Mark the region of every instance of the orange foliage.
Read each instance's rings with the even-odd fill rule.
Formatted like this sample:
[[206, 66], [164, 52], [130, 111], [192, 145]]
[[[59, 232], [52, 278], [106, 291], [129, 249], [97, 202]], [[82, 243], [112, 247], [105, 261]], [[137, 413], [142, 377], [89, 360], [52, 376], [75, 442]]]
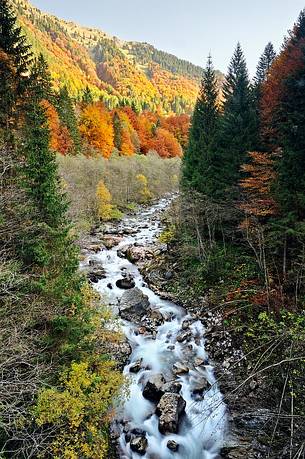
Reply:
[[245, 202], [240, 204], [240, 208], [249, 216], [262, 217], [270, 216], [275, 214], [277, 210], [275, 202], [271, 195], [271, 188], [276, 176], [274, 168], [274, 160], [278, 153], [271, 154], [259, 152], [252, 152], [248, 154], [252, 163], [242, 165], [241, 169], [248, 174], [248, 177], [240, 181], [240, 185], [244, 193], [245, 198]]
[[188, 137], [190, 125], [190, 116], [185, 114], [177, 116], [172, 116], [162, 119], [161, 123], [161, 127], [171, 132], [178, 141], [183, 148], [186, 148], [188, 141]]
[[180, 145], [173, 135], [173, 134], [166, 130], [162, 128], [158, 128], [156, 134], [154, 138], [150, 140], [149, 145], [149, 149], [157, 151], [160, 156], [164, 158], [178, 157], [182, 157], [182, 149]]
[[289, 40], [283, 50], [273, 63], [267, 80], [263, 85], [262, 90], [261, 109], [262, 131], [263, 138], [267, 141], [273, 143], [273, 145], [278, 146], [275, 140], [277, 137], [277, 133], [276, 126], [278, 110], [280, 106], [282, 98], [285, 93], [285, 81], [299, 71], [304, 66], [304, 53], [303, 49], [305, 45], [305, 38], [297, 43], [293, 40]]
[[50, 132], [50, 148], [53, 150], [65, 155], [72, 149], [73, 143], [69, 132], [66, 126], [63, 126], [60, 121], [59, 116], [55, 108], [51, 103], [44, 99], [41, 103], [45, 111]]
[[81, 134], [88, 144], [98, 150], [104, 158], [109, 158], [114, 148], [114, 132], [110, 113], [106, 111], [105, 107], [101, 103], [98, 103], [87, 106], [82, 113], [81, 121], [79, 129]]

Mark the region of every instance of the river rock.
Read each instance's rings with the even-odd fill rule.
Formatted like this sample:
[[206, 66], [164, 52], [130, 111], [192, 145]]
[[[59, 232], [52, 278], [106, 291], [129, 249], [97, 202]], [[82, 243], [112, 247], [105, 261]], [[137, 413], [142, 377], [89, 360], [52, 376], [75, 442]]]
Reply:
[[178, 376], [181, 375], [189, 373], [189, 368], [181, 363], [179, 362], [178, 362], [173, 365], [173, 373]]
[[139, 359], [130, 366], [129, 371], [132, 373], [137, 373], [141, 370], [142, 366], [142, 361], [144, 360], [140, 359]]
[[148, 444], [147, 438], [143, 436], [139, 436], [134, 438], [133, 438], [130, 443], [130, 446], [131, 450], [139, 454], [140, 455], [145, 455]]
[[118, 236], [106, 235], [108, 236], [104, 236], [103, 241], [104, 246], [108, 249], [111, 249], [117, 245], [122, 241], [122, 237]]
[[168, 434], [173, 433], [177, 434], [179, 429], [179, 421], [181, 416], [184, 411], [186, 406], [186, 402], [180, 395], [172, 393], [165, 393], [160, 400], [155, 413], [159, 416], [159, 431], [163, 434]]
[[182, 384], [178, 381], [168, 381], [162, 388], [162, 389], [164, 393], [168, 392], [173, 393], [179, 393], [182, 387]]
[[102, 265], [95, 260], [90, 260], [89, 263], [89, 267], [85, 270], [87, 277], [92, 283], [96, 283], [100, 280], [106, 278], [106, 274], [104, 269], [103, 269]]
[[145, 385], [143, 391], [143, 397], [153, 402], [159, 402], [161, 398], [164, 394], [164, 392], [163, 388], [166, 381], [163, 375], [161, 374], [157, 374], [148, 379], [148, 380]]
[[198, 396], [203, 396], [203, 393], [211, 387], [211, 384], [204, 378], [200, 379], [202, 380], [197, 381], [193, 387], [192, 391], [193, 395]]
[[139, 324], [142, 316], [146, 314], [148, 309], [150, 305], [149, 306], [148, 296], [144, 295], [142, 291], [138, 288], [133, 288], [126, 291], [123, 295], [120, 302], [119, 309], [120, 315], [123, 319]]
[[169, 440], [167, 443], [167, 448], [174, 452], [178, 452], [179, 448], [179, 444], [178, 444], [173, 440]]
[[126, 290], [131, 289], [135, 287], [135, 282], [133, 278], [130, 276], [128, 275], [116, 281], [116, 285], [118, 288]]
[[187, 330], [183, 330], [178, 333], [177, 338], [176, 337], [177, 342], [182, 343], [188, 341], [190, 341], [192, 338], [192, 333], [189, 329]]

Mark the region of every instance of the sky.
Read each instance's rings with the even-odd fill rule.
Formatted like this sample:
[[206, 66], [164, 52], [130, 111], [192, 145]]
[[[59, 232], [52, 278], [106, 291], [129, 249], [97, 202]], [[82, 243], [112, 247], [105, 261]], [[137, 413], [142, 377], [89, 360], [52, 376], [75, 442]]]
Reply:
[[105, 32], [125, 40], [147, 42], [164, 51], [169, 52], [179, 57], [203, 66], [209, 53], [211, 52], [215, 68], [225, 72], [237, 42], [240, 41], [245, 53], [250, 73], [254, 74], [258, 59], [268, 41], [272, 42], [278, 51], [287, 32], [291, 29], [300, 12], [305, 6], [305, 0], [144, 0], [30, 0], [32, 4], [42, 10], [56, 15], [61, 18], [74, 21], [81, 25], [99, 28]]

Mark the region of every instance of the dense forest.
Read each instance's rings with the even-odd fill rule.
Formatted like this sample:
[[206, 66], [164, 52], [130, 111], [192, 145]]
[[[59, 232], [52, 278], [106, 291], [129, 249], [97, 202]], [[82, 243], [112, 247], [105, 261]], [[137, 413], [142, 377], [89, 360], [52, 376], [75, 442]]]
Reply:
[[[201, 72], [200, 68], [167, 53], [158, 50], [151, 46], [144, 43], [129, 43], [107, 35], [102, 31], [79, 26], [71, 22], [67, 22], [42, 12], [30, 4], [28, 0], [17, 0], [12, 3], [18, 14], [18, 21], [30, 44], [36, 57], [42, 52], [48, 64], [56, 87], [67, 85], [72, 97], [80, 97], [85, 87], [89, 86], [96, 100], [101, 100], [111, 109], [116, 107], [125, 101], [130, 105], [134, 102], [139, 108], [168, 113], [191, 113], [196, 98]], [[219, 71], [219, 81], [223, 76]]]
[[[172, 230], [173, 245], [179, 253], [180, 278], [191, 287], [183, 294], [195, 298], [204, 294], [214, 311], [222, 315], [222, 338], [229, 332], [237, 345], [242, 347], [244, 355], [238, 361], [228, 359], [228, 367], [232, 366], [241, 403], [245, 394], [248, 399], [246, 406], [251, 413], [257, 408], [268, 410], [263, 421], [255, 421], [255, 414], [248, 414], [256, 430], [255, 435], [243, 420], [245, 430], [258, 440], [258, 445], [252, 444], [247, 457], [304, 458], [304, 333], [305, 329], [304, 300], [304, 224], [305, 94], [304, 90], [305, 72], [305, 14], [303, 10], [277, 56], [271, 43], [268, 43], [260, 59], [254, 81], [250, 81], [242, 48], [238, 43], [230, 63], [223, 87], [223, 101], [219, 104], [216, 77], [210, 57], [204, 71], [201, 88], [192, 119], [188, 149], [183, 159], [181, 208], [173, 220], [176, 230]], [[233, 406], [236, 389], [234, 385], [225, 389], [229, 405]], [[178, 282], [171, 288], [181, 290]]]
[[[96, 30], [83, 28], [40, 12], [25, 0], [0, 1], [0, 319], [0, 458], [121, 458], [234, 459], [300, 459], [305, 457], [305, 366], [305, 167], [305, 10], [300, 15], [277, 55], [271, 42], [267, 44], [260, 59], [255, 77], [251, 81], [241, 44], [237, 44], [225, 77], [214, 69], [211, 55], [204, 69], [163, 52], [145, 43], [125, 42]], [[115, 282], [109, 282], [107, 269], [115, 273]], [[111, 303], [120, 288], [126, 292]]]

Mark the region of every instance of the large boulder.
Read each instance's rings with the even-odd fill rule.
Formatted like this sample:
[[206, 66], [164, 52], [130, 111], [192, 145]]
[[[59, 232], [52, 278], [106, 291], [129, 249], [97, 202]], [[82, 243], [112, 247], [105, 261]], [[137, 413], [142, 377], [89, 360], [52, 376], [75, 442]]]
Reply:
[[139, 454], [140, 455], [145, 455], [148, 444], [146, 437], [142, 436], [138, 436], [136, 437], [135, 437], [131, 440], [130, 445], [131, 450]]
[[116, 281], [116, 285], [118, 288], [126, 290], [131, 289], [135, 287], [135, 282], [133, 278], [129, 275], [126, 276]]
[[163, 395], [164, 395], [164, 391], [163, 386], [165, 385], [166, 381], [163, 375], [161, 374], [157, 374], [148, 379], [148, 380], [145, 385], [143, 391], [143, 397], [153, 402], [158, 403]]
[[185, 409], [186, 405], [185, 401], [179, 394], [171, 393], [165, 393], [160, 400], [155, 413], [159, 416], [159, 431], [163, 434], [170, 434], [172, 433], [177, 434], [179, 429], [179, 421]]
[[120, 315], [123, 319], [139, 324], [143, 315], [145, 315], [150, 306], [148, 298], [139, 288], [134, 288], [126, 291], [123, 295], [120, 302], [119, 309]]

